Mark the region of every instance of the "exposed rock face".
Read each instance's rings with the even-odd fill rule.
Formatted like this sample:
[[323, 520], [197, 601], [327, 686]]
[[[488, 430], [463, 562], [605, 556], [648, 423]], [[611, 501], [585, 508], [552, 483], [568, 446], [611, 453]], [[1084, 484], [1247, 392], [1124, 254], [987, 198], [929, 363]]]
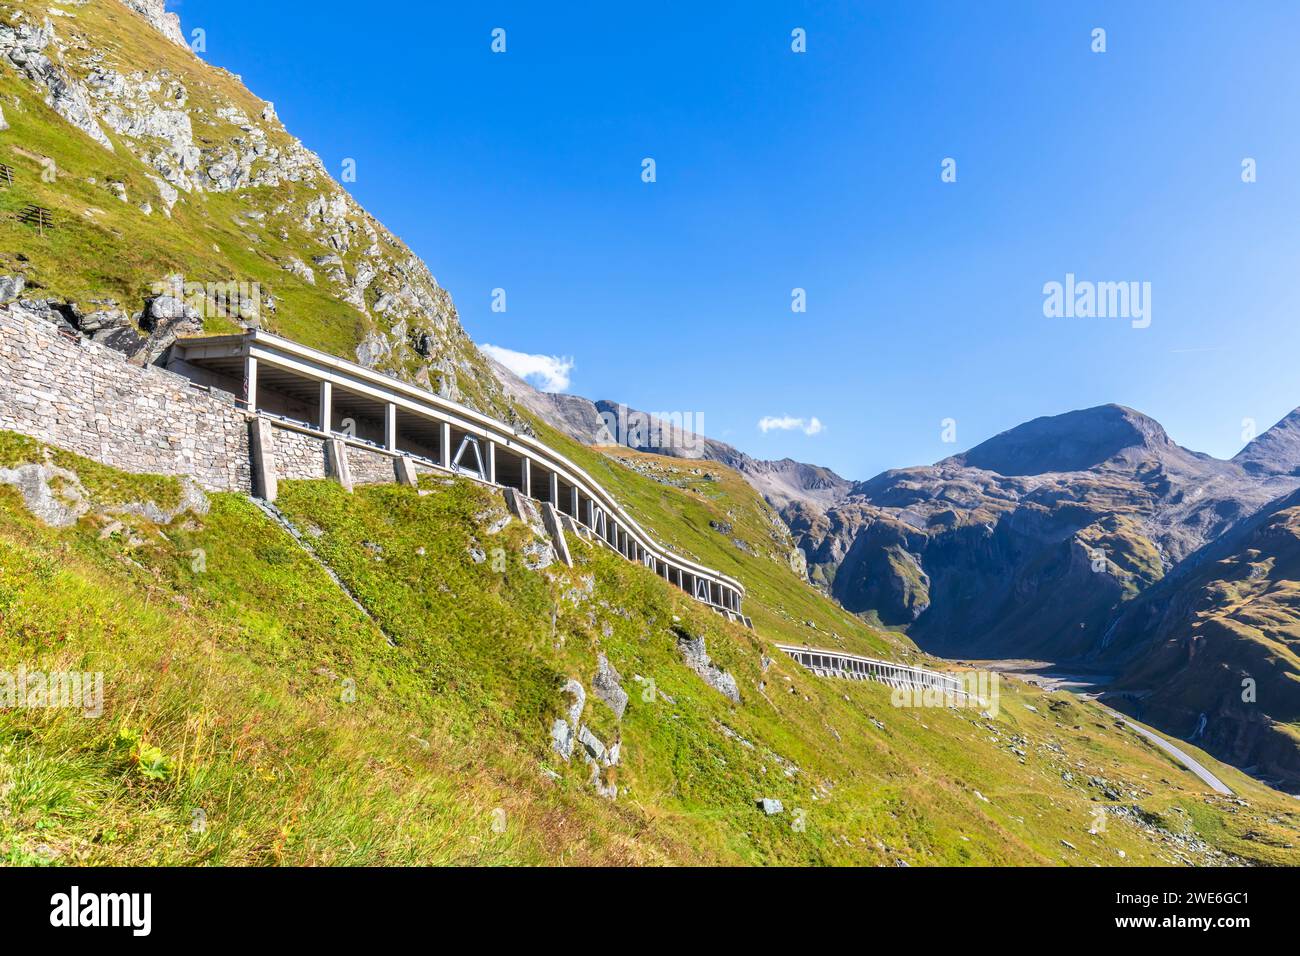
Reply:
[[1155, 583], [1178, 563], [1271, 500], [1300, 486], [1300, 478], [1286, 474], [1284, 443], [1259, 441], [1275, 452], [1268, 470], [1249, 471], [1239, 463], [1220, 461], [1176, 446], [1156, 422], [1130, 409], [1112, 405], [1036, 419], [933, 466], [890, 471], [855, 486], [842, 502], [824, 511], [796, 502], [782, 513], [807, 556], [813, 577], [831, 581], [832, 594], [850, 611], [876, 614], [885, 625], [911, 625], [909, 633], [932, 651], [963, 656], [1041, 656], [1059, 660], [1097, 650], [1119, 604]]
[[706, 649], [705, 640], [702, 636], [696, 637], [679, 628], [675, 628], [678, 645], [686, 664], [710, 686], [735, 703], [739, 703], [740, 697], [737, 684], [733, 676], [712, 663]]
[[603, 653], [598, 657], [598, 670], [592, 680], [592, 690], [594, 695], [611, 709], [617, 719], [622, 719], [629, 700], [628, 695], [621, 685], [622, 678]]
[[84, 87], [64, 68], [62, 53], [54, 43], [55, 35], [54, 28], [47, 16], [42, 25], [23, 22], [13, 25], [0, 23], [0, 59], [45, 92], [45, 102], [70, 123], [110, 151], [114, 151], [114, 146], [96, 120]]
[[[214, 249], [213, 274], [194, 277], [260, 283], [264, 304], [279, 299], [271, 285], [318, 289], [346, 309], [325, 309], [322, 323], [340, 323], [344, 328], [321, 331], [322, 344], [355, 339], [350, 357], [508, 420], [515, 416], [461, 325], [450, 297], [419, 258], [355, 202], [332, 178], [319, 158], [286, 130], [271, 105], [244, 90], [236, 78], [190, 54], [176, 14], [166, 11], [163, 0], [94, 0], [68, 7], [54, 24], [41, 6], [25, 2], [0, 4], [0, 62], [25, 80], [47, 105], [104, 149], [125, 154], [142, 165], [129, 192], [119, 177], [102, 184], [109, 197], [170, 218], [178, 203], [189, 203], [198, 221], [209, 214], [200, 193], [229, 195], [210, 239], [195, 246]], [[237, 242], [269, 268], [258, 276], [231, 275], [228, 254], [220, 250], [232, 223], [241, 235]], [[232, 324], [251, 324], [262, 318], [269, 331], [277, 331], [280, 320], [275, 314], [251, 317], [235, 310]], [[123, 35], [108, 43], [97, 33], [107, 21]], [[316, 344], [298, 323], [293, 336]]]
[[139, 13], [156, 29], [170, 40], [182, 46], [189, 48], [181, 31], [179, 15], [165, 11], [165, 0], [120, 0], [123, 4]]
[[1300, 409], [1296, 409], [1247, 445], [1232, 460], [1250, 473], [1258, 475], [1295, 475], [1300, 473]]

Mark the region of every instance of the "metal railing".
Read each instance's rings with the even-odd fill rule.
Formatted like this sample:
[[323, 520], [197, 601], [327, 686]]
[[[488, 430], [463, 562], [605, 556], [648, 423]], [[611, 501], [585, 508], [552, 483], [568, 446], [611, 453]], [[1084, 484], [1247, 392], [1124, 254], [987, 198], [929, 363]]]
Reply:
[[844, 652], [801, 646], [777, 644], [777, 648], [789, 656], [802, 666], [821, 676], [861, 680], [872, 680], [897, 688], [921, 689], [932, 688], [950, 695], [967, 696], [966, 688], [958, 677], [913, 666], [869, 658]]

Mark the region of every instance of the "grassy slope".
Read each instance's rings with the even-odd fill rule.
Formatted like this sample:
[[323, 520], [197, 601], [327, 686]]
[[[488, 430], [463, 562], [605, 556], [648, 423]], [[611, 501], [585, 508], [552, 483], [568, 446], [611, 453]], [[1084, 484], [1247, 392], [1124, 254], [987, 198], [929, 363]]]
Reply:
[[[1124, 622], [1123, 637], [1147, 644], [1118, 682], [1119, 687], [1143, 694], [1143, 714], [1161, 726], [1189, 733], [1202, 713], [1209, 717], [1207, 746], [1239, 765], [1256, 767], [1263, 774], [1286, 779], [1290, 787], [1300, 782], [1300, 764], [1295, 747], [1300, 732], [1300, 513], [1293, 494], [1218, 542], [1223, 554], [1200, 564], [1184, 579], [1153, 625], [1146, 616]], [[1243, 694], [1244, 680], [1257, 684], [1253, 698]]]
[[[10, 129], [0, 135], [0, 159], [14, 167], [15, 184], [0, 191], [0, 244], [6, 269], [24, 272], [52, 296], [65, 297], [84, 306], [92, 298], [112, 297], [135, 309], [158, 281], [172, 272], [198, 282], [258, 282], [282, 299], [283, 320], [268, 318], [268, 327], [334, 353], [351, 356], [365, 320], [356, 310], [331, 295], [326, 284], [314, 287], [281, 269], [275, 258], [290, 254], [306, 259], [329, 250], [300, 229], [292, 229], [287, 243], [270, 229], [235, 222], [236, 214], [250, 210], [266, 212], [292, 195], [292, 190], [246, 190], [238, 196], [213, 193], [185, 193], [167, 218], [152, 176], [157, 176], [119, 140], [111, 153], [62, 119], [26, 80], [0, 70], [0, 91]], [[216, 106], [231, 104], [256, 117], [263, 106], [228, 73], [203, 67], [191, 54], [159, 37], [143, 19], [119, 4], [96, 3], [79, 10], [75, 27], [91, 32], [107, 55], [130, 62], [142, 48], [158, 58], [155, 65], [186, 79], [192, 105], [204, 107], [214, 124], [195, 128], [196, 138], [217, 142], [238, 134], [236, 126], [215, 119]], [[57, 227], [43, 238], [17, 220], [16, 214], [29, 202], [52, 209]], [[108, 190], [108, 180], [124, 182], [131, 202], [123, 203]], [[210, 319], [211, 332], [239, 330], [233, 321]], [[56, 178], [45, 182], [43, 158], [53, 159]], [[145, 200], [155, 208], [148, 216], [137, 205]], [[293, 322], [293, 315], [313, 316], [310, 322]]]
[[[275, 312], [263, 308], [262, 327], [350, 360], [372, 325], [385, 326], [383, 316], [372, 321], [344, 300], [322, 271], [314, 286], [281, 266], [292, 257], [310, 264], [313, 256], [336, 252], [303, 226], [308, 205], [335, 185], [284, 182], [276, 188], [250, 187], [231, 193], [183, 192], [168, 218], [153, 177], [157, 172], [133, 155], [131, 144], [104, 127], [116, 150], [109, 152], [45, 105], [42, 92], [8, 69], [0, 68], [0, 97], [10, 129], [0, 133], [0, 161], [14, 167], [14, 184], [0, 189], [0, 273], [23, 273], [34, 288], [27, 296], [68, 299], [90, 312], [92, 299], [114, 298], [131, 315], [162, 278], [176, 272], [195, 283], [252, 282], [277, 299]], [[266, 106], [231, 73], [207, 64], [165, 38], [117, 0], [92, 0], [53, 20], [60, 39], [72, 46], [68, 66], [76, 74], [85, 74], [84, 53], [92, 49], [104, 55], [104, 63], [127, 75], [146, 68], [149, 75], [184, 82], [196, 142], [201, 148], [228, 143], [246, 134], [216, 112], [231, 105], [256, 120]], [[461, 400], [499, 415], [506, 412], [493, 377], [457, 321], [452, 321], [439, 348], [454, 360]], [[424, 362], [412, 349], [396, 349], [382, 368], [411, 381]], [[57, 226], [43, 237], [16, 216], [30, 202], [51, 209]], [[12, 21], [18, 11], [39, 23], [45, 16], [46, 3], [0, 1], [0, 19]], [[214, 334], [239, 330], [236, 320], [220, 315], [205, 316], [206, 332]], [[357, 241], [341, 258], [349, 277], [356, 273], [365, 243]], [[263, 123], [270, 146], [286, 150], [292, 138], [272, 123]], [[121, 202], [107, 187], [110, 180], [125, 183], [130, 202]], [[46, 182], [44, 159], [53, 160], [56, 176]], [[370, 306], [379, 295], [378, 282], [369, 289]], [[403, 247], [388, 250], [398, 259], [410, 253]], [[154, 208], [150, 215], [138, 208], [146, 200]]]
[[[739, 538], [761, 532], [763, 506], [737, 478], [705, 483], [711, 499], [652, 483], [614, 464], [609, 479], [655, 530], [749, 583], [757, 633], [727, 624], [644, 570], [580, 542], [576, 569], [526, 570], [519, 551], [533, 536], [516, 521], [494, 536], [485, 529], [503, 509], [499, 496], [468, 482], [431, 482], [426, 496], [395, 486], [365, 487], [351, 497], [327, 482], [288, 483], [280, 504], [369, 609], [363, 615], [279, 527], [239, 496], [214, 496], [212, 512], [158, 529], [134, 517], [127, 532], [100, 538], [101, 517], [59, 531], [37, 525], [12, 488], [0, 487], [0, 662], [105, 671], [106, 715], [98, 721], [63, 711], [0, 710], [0, 846], [12, 862], [33, 862], [53, 848], [56, 862], [125, 863], [659, 862], [920, 863], [1174, 862], [1171, 842], [1114, 817], [1103, 835], [1087, 833], [1101, 789], [1086, 782], [1096, 775], [1176, 832], [1190, 827], [1218, 848], [1269, 861], [1294, 860], [1295, 816], [1283, 802], [1233, 771], [1215, 767], [1250, 805], [1209, 797], [1192, 777], [1088, 704], [1005, 684], [1001, 713], [990, 722], [973, 711], [894, 708], [887, 688], [818, 679], [779, 657], [764, 674], [760, 656], [771, 640], [798, 640], [806, 631], [774, 608], [837, 630], [848, 647], [888, 649], [770, 558], [747, 556], [707, 526], [707, 516], [729, 512]], [[599, 651], [619, 668], [632, 700], [621, 723], [592, 698], [583, 717], [603, 740], [624, 745], [616, 803], [595, 796], [579, 761], [567, 766], [548, 750], [548, 726], [565, 704], [558, 687], [569, 674], [589, 685]], [[743, 703], [735, 707], [681, 664], [670, 628], [674, 613], [738, 679]], [[158, 480], [116, 476], [113, 494], [162, 494]], [[504, 550], [506, 570], [468, 560], [470, 542]], [[1, 445], [6, 462], [40, 457], [31, 444], [10, 438]], [[779, 797], [788, 812], [768, 818], [753, 808], [757, 796]], [[673, 700], [644, 698], [633, 674], [648, 676]], [[81, 466], [88, 490], [100, 497], [103, 473]], [[206, 813], [206, 832], [194, 832], [194, 810]], [[497, 807], [505, 811], [505, 832], [492, 828]], [[806, 829], [792, 827], [794, 809], [802, 810]]]

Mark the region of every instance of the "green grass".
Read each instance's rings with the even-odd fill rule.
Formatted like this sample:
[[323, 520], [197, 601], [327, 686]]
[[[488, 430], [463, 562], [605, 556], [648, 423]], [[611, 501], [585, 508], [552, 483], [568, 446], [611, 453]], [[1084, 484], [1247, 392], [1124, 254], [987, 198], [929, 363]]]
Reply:
[[[14, 489], [0, 487], [0, 667], [104, 671], [106, 704], [99, 720], [64, 710], [0, 709], [0, 858], [14, 863], [167, 864], [596, 863], [851, 864], [1176, 863], [1171, 841], [1116, 817], [1101, 835], [1087, 833], [1103, 794], [1088, 778], [1103, 778], [1146, 813], [1215, 847], [1261, 862], [1294, 862], [1297, 819], [1290, 802], [1207, 760], [1247, 801], [1246, 807], [1214, 796], [1160, 752], [1086, 702], [1004, 681], [999, 715], [988, 721], [972, 710], [894, 707], [887, 687], [816, 678], [771, 649], [773, 641], [831, 642], [883, 654], [902, 649], [905, 637], [874, 633], [830, 604], [781, 565], [781, 541], [765, 538], [765, 507], [737, 477], [669, 489], [584, 449], [564, 449], [603, 475], [648, 527], [747, 583], [756, 632], [724, 621], [644, 569], [583, 541], [572, 542], [576, 567], [525, 568], [522, 551], [535, 537], [516, 520], [494, 535], [487, 528], [506, 510], [500, 496], [472, 482], [426, 479], [426, 495], [397, 485], [363, 486], [350, 496], [330, 482], [285, 482], [280, 507], [366, 609], [361, 612], [299, 545], [251, 503], [238, 495], [214, 495], [208, 515], [182, 515], [163, 529], [131, 516], [128, 533], [100, 537], [106, 520], [92, 513], [71, 529], [47, 529], [28, 515]], [[592, 696], [582, 718], [602, 740], [622, 746], [615, 802], [595, 795], [581, 760], [565, 764], [549, 747], [549, 727], [568, 703], [559, 688], [570, 675], [589, 687], [602, 652], [620, 671], [631, 701], [621, 722]], [[714, 661], [736, 676], [743, 700], [733, 705], [683, 665], [673, 628], [704, 636]], [[718, 512], [760, 553], [747, 555], [707, 525]], [[3, 436], [6, 461], [45, 454], [36, 444]], [[753, 806], [759, 796], [782, 799], [787, 812], [768, 818]], [[482, 564], [468, 559], [471, 543], [489, 553]]]
[[[68, 123], [44, 102], [44, 93], [10, 70], [0, 74], [0, 96], [10, 128], [0, 134], [0, 160], [14, 168], [14, 183], [0, 190], [0, 273], [23, 273], [29, 284], [25, 297], [69, 300], [90, 312], [93, 300], [114, 299], [128, 315], [140, 310], [157, 283], [173, 273], [200, 284], [234, 282], [259, 285], [263, 294], [262, 327], [349, 360], [372, 329], [390, 333], [391, 319], [367, 316], [350, 304], [320, 270], [314, 285], [282, 268], [291, 256], [311, 265], [313, 255], [340, 254], [345, 272], [354, 277], [370, 242], [361, 231], [350, 249], [339, 253], [303, 226], [309, 203], [335, 187], [322, 182], [283, 182], [274, 187], [250, 187], [230, 192], [182, 192], [169, 218], [154, 179], [158, 173], [135, 154], [156, 149], [159, 144], [129, 141], [104, 128], [115, 149], [111, 152]], [[173, 43], [116, 0], [91, 0], [52, 20], [57, 34], [67, 48], [64, 66], [79, 79], [97, 65], [129, 75], [145, 69], [165, 84], [184, 83], [195, 145], [214, 150], [248, 135], [217, 112], [233, 106], [258, 123], [265, 105], [227, 71], [209, 65]], [[432, 332], [464, 402], [498, 415], [509, 414], [492, 375], [461, 328], [449, 300], [438, 307], [444, 314], [416, 314], [407, 324]], [[413, 381], [422, 370], [435, 388], [444, 374], [410, 349], [396, 348], [379, 367]], [[14, 23], [19, 13], [37, 24], [45, 19], [47, 4], [24, 0], [0, 3], [0, 21]], [[50, 209], [56, 225], [43, 235], [18, 221], [18, 213], [30, 203]], [[235, 318], [202, 310], [206, 335], [239, 331]], [[265, 122], [268, 146], [286, 152], [292, 137], [272, 124]], [[395, 262], [413, 255], [395, 240], [388, 251]], [[122, 202], [108, 187], [110, 181], [124, 183], [129, 202]], [[264, 306], [267, 295], [275, 298], [275, 311]], [[377, 285], [370, 287], [371, 305], [379, 294]], [[363, 215], [355, 214], [351, 223], [360, 228]], [[145, 201], [153, 207], [148, 215], [139, 206]]]

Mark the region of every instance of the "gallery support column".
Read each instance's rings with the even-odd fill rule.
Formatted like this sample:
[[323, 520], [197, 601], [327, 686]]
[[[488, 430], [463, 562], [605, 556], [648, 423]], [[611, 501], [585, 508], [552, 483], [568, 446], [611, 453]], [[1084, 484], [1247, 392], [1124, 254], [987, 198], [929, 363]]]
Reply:
[[245, 358], [244, 395], [246, 407], [250, 412], [256, 412], [257, 404], [258, 359], [250, 355]]
[[491, 484], [496, 484], [496, 442], [487, 439], [486, 460], [485, 466], [488, 473], [483, 477]]
[[385, 446], [389, 451], [397, 451], [397, 408], [396, 404], [391, 402], [386, 405], [385, 418]]
[[320, 381], [319, 416], [320, 420], [319, 425], [320, 430], [328, 435], [332, 433], [332, 383], [328, 381]]
[[443, 468], [450, 470], [452, 453], [451, 444], [451, 423], [443, 422], [440, 427], [440, 434], [439, 451], [440, 463]]

